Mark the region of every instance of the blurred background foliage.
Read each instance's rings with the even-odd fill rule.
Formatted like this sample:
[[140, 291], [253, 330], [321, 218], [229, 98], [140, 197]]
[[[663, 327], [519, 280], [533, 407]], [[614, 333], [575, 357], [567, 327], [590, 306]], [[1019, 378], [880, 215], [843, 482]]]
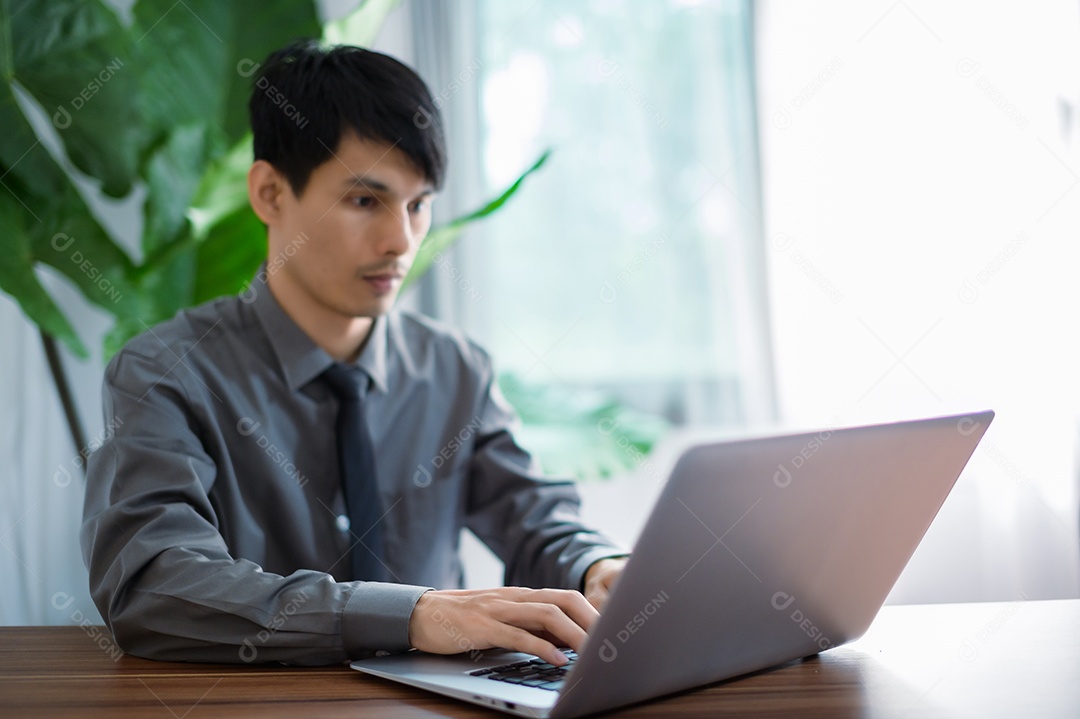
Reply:
[[[86, 444], [52, 340], [57, 340], [78, 357], [88, 357], [86, 345], [38, 276], [43, 266], [67, 278], [87, 300], [115, 318], [103, 350], [107, 358], [133, 336], [187, 307], [242, 290], [266, 256], [265, 229], [247, 203], [246, 173], [253, 157], [246, 109], [253, 73], [270, 52], [298, 37], [321, 37], [328, 42], [369, 46], [397, 0], [368, 0], [343, 19], [322, 25], [316, 3], [302, 0], [138, 0], [125, 15], [101, 0], [0, 0], [0, 185], [0, 286], [40, 329], [76, 447]], [[662, 421], [634, 416], [602, 398], [567, 397], [504, 378], [515, 391], [507, 393], [527, 425], [528, 444], [544, 458], [545, 469], [580, 477], [608, 476], [638, 464], [633, 452], [646, 452], [664, 429]], [[469, 224], [496, 212], [547, 159], [547, 151], [502, 193], [477, 210], [431, 230], [405, 283], [408, 287], [431, 268], [433, 256], [451, 246]], [[84, 196], [88, 183], [106, 198], [143, 197], [138, 246], [128, 248], [108, 230]], [[618, 415], [624, 423], [618, 432], [596, 432], [597, 423]], [[29, 119], [36, 112], [48, 119], [36, 129]]]

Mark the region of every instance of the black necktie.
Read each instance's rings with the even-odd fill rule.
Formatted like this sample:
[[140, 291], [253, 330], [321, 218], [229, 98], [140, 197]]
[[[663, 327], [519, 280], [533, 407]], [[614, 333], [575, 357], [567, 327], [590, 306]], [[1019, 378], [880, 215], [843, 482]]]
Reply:
[[353, 579], [371, 581], [388, 581], [388, 572], [385, 566], [381, 532], [378, 523], [382, 515], [381, 503], [379, 499], [373, 447], [364, 417], [360, 396], [360, 382], [363, 377], [361, 370], [334, 363], [322, 375], [340, 402], [336, 428], [339, 463], [342, 485], [353, 543], [351, 561]]

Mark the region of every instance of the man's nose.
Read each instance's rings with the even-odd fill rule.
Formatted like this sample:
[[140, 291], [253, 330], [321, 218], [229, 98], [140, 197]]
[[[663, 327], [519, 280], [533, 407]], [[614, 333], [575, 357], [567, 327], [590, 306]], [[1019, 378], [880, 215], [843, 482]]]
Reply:
[[380, 253], [390, 255], [402, 255], [408, 253], [414, 242], [414, 235], [407, 209], [394, 208], [392, 212], [387, 212], [380, 234]]

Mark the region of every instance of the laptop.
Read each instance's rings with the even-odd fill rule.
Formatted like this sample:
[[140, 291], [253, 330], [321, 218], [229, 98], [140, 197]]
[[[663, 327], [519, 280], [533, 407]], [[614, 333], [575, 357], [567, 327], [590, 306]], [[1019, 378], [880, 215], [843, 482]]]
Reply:
[[870, 625], [995, 415], [992, 411], [927, 419], [699, 444], [686, 449], [677, 462], [597, 623], [569, 668], [556, 668], [528, 654], [490, 650], [442, 657], [416, 651], [352, 662], [356, 670], [527, 717], [576, 717], [604, 711], [754, 672], [815, 654], [858, 638]]

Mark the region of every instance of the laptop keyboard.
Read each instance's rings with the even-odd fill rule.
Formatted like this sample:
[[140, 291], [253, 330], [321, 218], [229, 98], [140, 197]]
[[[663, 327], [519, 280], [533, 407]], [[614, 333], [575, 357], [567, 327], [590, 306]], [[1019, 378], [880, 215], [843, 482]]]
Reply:
[[576, 654], [573, 650], [561, 649], [562, 653], [569, 659], [569, 663], [562, 667], [557, 667], [541, 659], [527, 660], [468, 672], [471, 676], [484, 677], [492, 680], [556, 691], [562, 688], [565, 676], [573, 666], [577, 658]]

